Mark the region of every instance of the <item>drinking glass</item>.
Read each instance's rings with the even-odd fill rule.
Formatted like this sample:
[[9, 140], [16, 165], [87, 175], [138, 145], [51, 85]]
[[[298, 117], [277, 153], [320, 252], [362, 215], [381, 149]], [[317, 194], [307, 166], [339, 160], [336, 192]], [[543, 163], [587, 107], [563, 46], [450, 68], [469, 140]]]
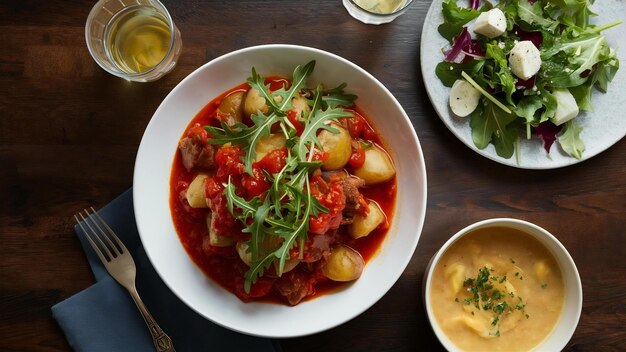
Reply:
[[[175, 66], [182, 47], [181, 35], [164, 5], [159, 0], [99, 0], [92, 9], [87, 19], [85, 30], [85, 34], [88, 50], [97, 64], [107, 72], [130, 81], [141, 82], [147, 82], [156, 80], [172, 70]], [[123, 38], [131, 41], [124, 51], [116, 50], [115, 38]], [[138, 52], [135, 50], [145, 50], [138, 56], [126, 56], [131, 52]], [[149, 34], [160, 34], [159, 40]], [[148, 49], [139, 49], [143, 47]]]
[[343, 0], [343, 4], [351, 16], [360, 21], [367, 24], [373, 24], [377, 25], [390, 22], [405, 12], [414, 1], [415, 0]]

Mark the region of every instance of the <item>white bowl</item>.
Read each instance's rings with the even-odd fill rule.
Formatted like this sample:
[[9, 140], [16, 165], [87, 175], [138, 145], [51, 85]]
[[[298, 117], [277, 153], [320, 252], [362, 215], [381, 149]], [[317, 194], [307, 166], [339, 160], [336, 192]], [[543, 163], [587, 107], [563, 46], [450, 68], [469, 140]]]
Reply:
[[[340, 57], [317, 49], [288, 45], [265, 45], [235, 51], [215, 59], [196, 70], [175, 87], [158, 108], [147, 127], [139, 148], [135, 166], [134, 183], [134, 207], [138, 230], [147, 254], [156, 270], [171, 290], [190, 307], [203, 316], [222, 326], [247, 334], [270, 337], [292, 337], [316, 333], [339, 325], [357, 316], [378, 301], [393, 285], [403, 272], [414, 252], [422, 229], [426, 206], [426, 174], [423, 156], [418, 139], [407, 115], [392, 94], [374, 77], [356, 65]], [[383, 138], [396, 165], [398, 194], [391, 228], [378, 253], [368, 263], [361, 278], [344, 289], [291, 307], [276, 304], [258, 303], [243, 303], [237, 297], [206, 277], [186, 253], [173, 226], [169, 205], [169, 180], [173, 158], [177, 150], [177, 143], [190, 120], [212, 99], [230, 88], [245, 82], [253, 66], [262, 75], [277, 75], [291, 77], [294, 67], [310, 60], [316, 60], [315, 70], [308, 82], [309, 87], [322, 82], [330, 87], [346, 82], [348, 92], [358, 95], [357, 105], [365, 112]]]
[[432, 274], [440, 259], [449, 247], [465, 235], [481, 228], [498, 227], [505, 227], [519, 230], [532, 236], [542, 243], [554, 257], [561, 270], [564, 283], [564, 303], [560, 317], [554, 329], [534, 350], [541, 351], [559, 351], [563, 349], [571, 338], [576, 328], [581, 314], [583, 297], [581, 281], [575, 263], [564, 246], [550, 233], [537, 225], [521, 220], [509, 218], [494, 218], [475, 223], [464, 228], [451, 237], [439, 250], [430, 261], [425, 272], [423, 292], [428, 319], [438, 339], [448, 351], [460, 351], [445, 334], [438, 324], [430, 305], [430, 291]]

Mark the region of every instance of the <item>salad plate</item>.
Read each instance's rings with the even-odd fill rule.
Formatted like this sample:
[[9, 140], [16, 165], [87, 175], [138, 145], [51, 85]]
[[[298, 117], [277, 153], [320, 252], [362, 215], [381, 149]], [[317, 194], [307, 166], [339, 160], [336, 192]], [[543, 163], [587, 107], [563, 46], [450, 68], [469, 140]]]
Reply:
[[[622, 139], [626, 134], [626, 120], [623, 116], [626, 111], [626, 97], [623, 93], [626, 89], [626, 73], [624, 68], [620, 69], [609, 84], [607, 92], [603, 93], [594, 88], [591, 95], [592, 111], [581, 111], [575, 119], [577, 124], [583, 129], [579, 137], [585, 145], [585, 149], [580, 159], [568, 155], [557, 142], [552, 145], [549, 152], [545, 151], [543, 141], [534, 133], [530, 139], [526, 139], [526, 133], [520, 129], [518, 143], [513, 156], [507, 159], [498, 155], [492, 142], [486, 148], [480, 149], [474, 144], [469, 117], [457, 117], [449, 107], [450, 88], [446, 87], [436, 75], [436, 66], [444, 60], [443, 50], [450, 47], [449, 41], [438, 33], [438, 26], [443, 23], [442, 0], [434, 0], [426, 16], [422, 32], [420, 56], [422, 74], [427, 93], [438, 115], [451, 132], [471, 149], [483, 156], [499, 163], [514, 167], [526, 169], [552, 169], [572, 165], [588, 159], [604, 151]], [[606, 0], [593, 5], [592, 10], [598, 15], [590, 17], [590, 24], [603, 25], [626, 18], [626, 8], [620, 0]], [[621, 63], [626, 62], [626, 38], [622, 33], [626, 28], [626, 22], [602, 32], [611, 48], [617, 49], [616, 56]], [[458, 7], [468, 6], [470, 2], [458, 0]]]

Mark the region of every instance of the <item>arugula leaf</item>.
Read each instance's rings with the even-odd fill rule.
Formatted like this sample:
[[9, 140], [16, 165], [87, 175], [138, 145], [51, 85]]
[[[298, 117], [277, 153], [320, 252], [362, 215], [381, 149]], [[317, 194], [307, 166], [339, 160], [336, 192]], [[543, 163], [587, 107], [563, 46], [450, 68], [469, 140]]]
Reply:
[[323, 101], [322, 109], [335, 108], [339, 106], [350, 107], [354, 105], [354, 100], [356, 100], [356, 95], [350, 94], [344, 94], [343, 89], [348, 85], [344, 82], [338, 86], [327, 91], [325, 95], [322, 96], [322, 103]]
[[301, 89], [305, 87], [306, 79], [310, 76], [314, 69], [316, 61], [312, 60], [302, 67], [298, 66], [294, 69], [292, 82], [290, 88], [286, 91], [284, 87], [271, 93], [272, 96], [280, 96], [278, 109], [284, 113], [285, 111], [293, 108], [292, 104], [292, 100], [298, 93]]
[[[307, 153], [314, 145], [321, 146], [319, 141], [317, 138], [317, 133], [320, 129], [324, 129], [334, 133], [338, 133], [338, 130], [330, 125], [329, 122], [342, 118], [355, 116], [352, 113], [348, 112], [341, 108], [329, 108], [326, 110], [321, 110], [313, 109], [309, 118], [306, 122], [304, 129], [299, 139], [294, 148], [294, 154], [298, 157], [300, 161], [307, 161]], [[315, 96], [314, 107], [318, 105], [321, 99], [321, 86], [317, 86]], [[308, 156], [312, 158], [312, 153]]]
[[493, 135], [495, 149], [497, 154], [498, 155], [507, 159], [511, 157], [515, 151], [517, 143], [519, 139], [518, 132], [518, 127], [513, 124], [511, 124], [503, 127], [502, 131], [496, 129], [494, 136]]
[[556, 112], [556, 110], [558, 103], [555, 96], [551, 92], [546, 89], [544, 85], [538, 85], [537, 90], [541, 95], [541, 100], [545, 109], [541, 114], [541, 116], [539, 119], [539, 123], [547, 121], [553, 117]]
[[241, 209], [241, 214], [236, 217], [246, 219], [253, 216], [257, 211], [258, 207], [257, 203], [259, 199], [255, 198], [250, 202], [249, 202], [235, 194], [235, 188], [232, 184], [229, 176], [228, 182], [224, 190], [226, 196], [228, 209], [231, 214], [235, 215], [235, 205], [240, 211]]
[[[507, 25], [507, 31], [511, 31], [513, 27], [517, 21], [516, 20], [518, 16], [517, 2], [514, 0], [503, 0], [498, 3], [495, 7], [499, 8], [504, 14], [506, 19]], [[486, 4], [490, 4], [487, 1]]]
[[515, 114], [506, 112], [484, 97], [482, 101], [483, 104], [470, 115], [470, 125], [472, 129], [472, 138], [475, 145], [480, 149], [486, 148], [489, 143], [493, 141], [498, 155], [505, 158], [511, 158], [515, 149], [515, 143], [517, 139], [517, 127], [510, 124], [517, 118]]
[[554, 32], [559, 23], [558, 21], [555, 21], [544, 15], [543, 10], [543, 5], [541, 1], [536, 1], [532, 4], [527, 0], [517, 0], [517, 12], [520, 19], [531, 25], [537, 26], [541, 29], [546, 30], [550, 32]]
[[608, 83], [612, 80], [619, 68], [619, 62], [616, 58], [606, 61], [600, 62], [594, 69], [588, 78], [588, 80], [582, 85], [570, 88], [569, 89], [571, 93], [574, 97], [580, 110], [589, 111], [594, 111], [591, 102], [591, 98], [592, 88], [595, 87], [602, 92], [606, 93], [608, 87]]
[[569, 120], [571, 121], [566, 122], [564, 131], [557, 139], [559, 144], [562, 148], [567, 154], [580, 160], [582, 158], [582, 154], [586, 148], [584, 143], [580, 137], [580, 133], [582, 132], [582, 127], [577, 124], [574, 120]]
[[438, 32], [451, 43], [453, 42], [453, 38], [460, 34], [464, 25], [478, 16], [481, 12], [468, 7], [459, 7], [456, 2], [456, 0], [443, 0], [442, 5], [442, 14], [445, 22], [438, 27]]
[[257, 281], [258, 277], [262, 276], [264, 272], [272, 263], [276, 257], [275, 253], [273, 252], [267, 255], [262, 259], [258, 261], [253, 261], [250, 266], [249, 270], [244, 274], [245, 280], [244, 285], [244, 289], [246, 293], [250, 293], [251, 285]]
[[464, 71], [473, 77], [482, 76], [482, 70], [485, 63], [485, 59], [475, 59], [465, 63], [452, 63], [444, 61], [440, 62], [436, 67], [435, 72], [437, 76], [445, 86], [452, 87], [455, 81], [462, 78], [461, 73]]
[[585, 29], [589, 23], [589, 17], [598, 15], [590, 9], [590, 5], [593, 4], [594, 0], [545, 0], [546, 2], [545, 11], [551, 18], [559, 21], [567, 25], [579, 27]]
[[496, 75], [499, 80], [499, 85], [506, 94], [506, 99], [509, 104], [514, 105], [512, 95], [516, 90], [513, 76], [508, 66], [507, 59], [504, 52], [498, 45], [495, 41], [486, 45], [486, 57], [494, 59], [496, 66]]
[[535, 116], [536, 112], [544, 105], [539, 95], [530, 95], [521, 99], [517, 105], [512, 109], [515, 114], [525, 120], [527, 124], [537, 123]]
[[531, 139], [531, 125], [538, 123], [536, 116], [537, 111], [543, 107], [543, 102], [538, 95], [530, 95], [521, 99], [517, 105], [512, 108], [513, 112], [519, 117], [524, 119], [527, 127], [526, 128], [527, 139]]
[[611, 59], [611, 50], [606, 41], [605, 37], [596, 33], [584, 34], [574, 38], [563, 38], [557, 42], [555, 46], [541, 53], [542, 63], [541, 77], [553, 87], [562, 88], [566, 88], [578, 86], [588, 80], [582, 72], [593, 69], [594, 65], [601, 61]]

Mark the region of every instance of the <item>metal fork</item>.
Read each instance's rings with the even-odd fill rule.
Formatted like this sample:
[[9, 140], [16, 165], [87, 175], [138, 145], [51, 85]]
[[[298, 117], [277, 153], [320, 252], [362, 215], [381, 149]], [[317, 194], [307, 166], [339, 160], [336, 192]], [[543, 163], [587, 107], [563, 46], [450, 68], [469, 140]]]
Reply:
[[111, 276], [121, 285], [127, 289], [135, 303], [148, 327], [154, 343], [157, 352], [175, 352], [171, 339], [158, 325], [142, 301], [135, 286], [136, 268], [134, 261], [130, 253], [114, 232], [96, 211], [90, 206], [91, 214], [88, 209], [84, 209], [85, 215], [81, 212], [73, 216], [94, 250]]

